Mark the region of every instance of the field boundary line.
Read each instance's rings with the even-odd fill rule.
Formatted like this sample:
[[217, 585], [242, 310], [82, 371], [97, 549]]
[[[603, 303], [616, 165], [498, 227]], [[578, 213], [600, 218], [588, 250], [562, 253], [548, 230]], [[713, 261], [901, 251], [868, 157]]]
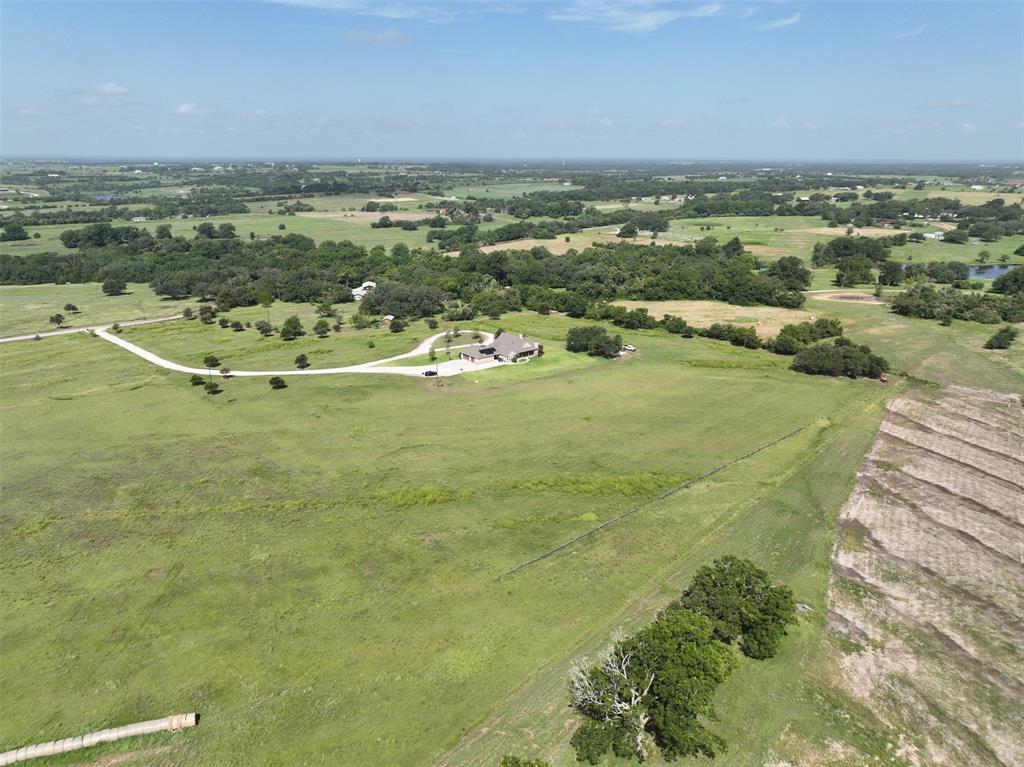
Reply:
[[660, 494], [632, 508], [537, 556], [520, 564], [505, 572], [504, 576], [512, 575], [529, 566], [543, 560], [636, 513], [647, 507], [667, 498], [716, 474], [733, 465], [767, 449], [805, 430], [806, 426], [802, 426], [776, 439], [712, 469], [696, 477], [679, 484]]

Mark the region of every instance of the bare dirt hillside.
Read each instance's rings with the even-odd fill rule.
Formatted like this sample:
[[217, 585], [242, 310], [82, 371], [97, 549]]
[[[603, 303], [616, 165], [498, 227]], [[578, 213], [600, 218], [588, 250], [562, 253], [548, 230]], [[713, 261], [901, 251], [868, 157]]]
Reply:
[[841, 514], [830, 582], [829, 627], [843, 649], [842, 678], [849, 694], [863, 702], [894, 729], [896, 753], [914, 765], [1024, 765], [1024, 410], [1019, 396], [951, 386], [940, 391], [912, 394], [892, 401], [851, 496]]

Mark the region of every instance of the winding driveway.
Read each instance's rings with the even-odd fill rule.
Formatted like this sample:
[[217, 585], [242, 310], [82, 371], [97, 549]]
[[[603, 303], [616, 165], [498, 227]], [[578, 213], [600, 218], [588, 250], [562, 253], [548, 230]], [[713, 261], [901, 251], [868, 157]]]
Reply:
[[[229, 377], [258, 377], [328, 375], [350, 373], [379, 373], [420, 377], [427, 371], [436, 370], [438, 377], [448, 377], [466, 372], [500, 366], [508, 363], [493, 361], [474, 363], [459, 359], [424, 365], [386, 367], [388, 363], [427, 354], [436, 340], [444, 337], [446, 332], [440, 332], [429, 337], [407, 352], [386, 358], [344, 367], [273, 370], [230, 370]], [[102, 328], [96, 328], [96, 335], [154, 364], [169, 370], [192, 374], [221, 376], [219, 372], [206, 369], [186, 366], [167, 360]], [[493, 342], [493, 334], [478, 331], [486, 344]], [[450, 349], [462, 348], [454, 346]]]
[[[436, 371], [438, 377], [447, 377], [509, 364], [493, 360], [474, 363], [459, 359], [442, 361], [433, 364], [389, 367], [389, 363], [428, 354], [435, 341], [446, 336], [444, 331], [428, 337], [406, 353], [345, 367], [274, 370], [230, 370], [229, 377], [258, 377], [326, 375], [353, 373], [375, 373], [421, 377], [428, 371]], [[128, 351], [157, 366], [173, 371], [192, 374], [222, 376], [219, 372], [175, 363], [109, 332], [114, 322], [90, 327], [60, 329], [42, 333], [0, 338], [0, 343], [88, 332]], [[121, 322], [119, 327], [130, 327], [181, 319], [177, 316]], [[484, 343], [493, 343], [493, 334], [481, 331], [474, 331], [480, 334]], [[461, 348], [465, 345], [449, 347], [454, 350]]]

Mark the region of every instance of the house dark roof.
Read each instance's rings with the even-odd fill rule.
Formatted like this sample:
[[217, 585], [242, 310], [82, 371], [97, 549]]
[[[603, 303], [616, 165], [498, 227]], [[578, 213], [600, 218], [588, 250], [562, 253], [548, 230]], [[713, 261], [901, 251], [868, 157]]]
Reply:
[[539, 348], [537, 343], [521, 334], [514, 334], [506, 332], [497, 337], [492, 345], [499, 356], [509, 356], [526, 352], [535, 351]]
[[460, 350], [460, 355], [465, 355], [475, 359], [482, 359], [494, 356], [495, 350], [493, 346], [483, 346], [479, 344], [474, 344]]

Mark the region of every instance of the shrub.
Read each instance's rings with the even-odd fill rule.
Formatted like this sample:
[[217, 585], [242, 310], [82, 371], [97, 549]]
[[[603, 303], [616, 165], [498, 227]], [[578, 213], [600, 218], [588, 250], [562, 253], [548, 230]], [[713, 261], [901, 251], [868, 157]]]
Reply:
[[193, 374], [190, 378], [190, 382], [192, 386], [201, 386], [205, 384], [205, 379], [201, 376], [197, 374]]
[[326, 338], [330, 331], [330, 323], [325, 319], [319, 319], [315, 324], [312, 331], [320, 338]]
[[435, 329], [439, 326], [438, 320], [432, 317], [426, 319], [426, 323], [429, 329]]
[[592, 326], [579, 326], [570, 329], [566, 336], [566, 349], [571, 352], [585, 352], [590, 355], [609, 358], [617, 356], [621, 350], [622, 344], [622, 339], [620, 335], [611, 335], [607, 329], [600, 326], [594, 325]]
[[398, 333], [404, 331], [406, 327], [406, 323], [402, 320], [397, 317], [390, 322], [389, 327], [390, 332], [394, 333]]
[[698, 332], [702, 336], [718, 340], [728, 340], [732, 345], [755, 349], [761, 348], [762, 344], [754, 328], [737, 326], [730, 323], [713, 323], [710, 327]]
[[795, 356], [792, 366], [793, 370], [807, 374], [818, 375], [877, 378], [889, 369], [887, 361], [882, 357], [872, 354], [870, 348], [864, 345], [858, 346], [843, 338], [839, 338], [833, 344], [822, 343], [806, 347]]
[[989, 349], [1006, 349], [1010, 347], [1018, 336], [1019, 331], [1008, 325], [1003, 327], [984, 343], [984, 348]]
[[187, 320], [191, 320], [195, 319], [195, 311], [190, 307], [185, 307], [182, 312], [182, 317]]
[[218, 323], [221, 328], [228, 328], [231, 324], [230, 320], [222, 316], [218, 321]]
[[284, 340], [293, 340], [305, 335], [301, 321], [297, 315], [293, 315], [286, 319], [281, 328], [280, 333], [280, 337]]
[[127, 285], [124, 280], [116, 278], [109, 278], [102, 283], [102, 290], [105, 295], [120, 295], [125, 292]]
[[208, 381], [203, 384], [206, 394], [211, 395], [215, 395], [221, 393], [222, 389], [216, 381]]
[[254, 328], [259, 332], [261, 336], [267, 337], [273, 334], [274, 330], [271, 324], [265, 320], [259, 320], [254, 323]]
[[309, 363], [308, 358], [306, 354], [299, 354], [295, 359], [295, 364], [297, 368], [301, 369], [305, 369], [309, 367]]
[[236, 320], [231, 323], [231, 327], [234, 332], [241, 332], [245, 330], [245, 326], [243, 325], [241, 321]]
[[269, 379], [269, 384], [271, 388], [276, 390], [279, 389], [287, 388], [287, 385], [283, 377], [276, 376]]

